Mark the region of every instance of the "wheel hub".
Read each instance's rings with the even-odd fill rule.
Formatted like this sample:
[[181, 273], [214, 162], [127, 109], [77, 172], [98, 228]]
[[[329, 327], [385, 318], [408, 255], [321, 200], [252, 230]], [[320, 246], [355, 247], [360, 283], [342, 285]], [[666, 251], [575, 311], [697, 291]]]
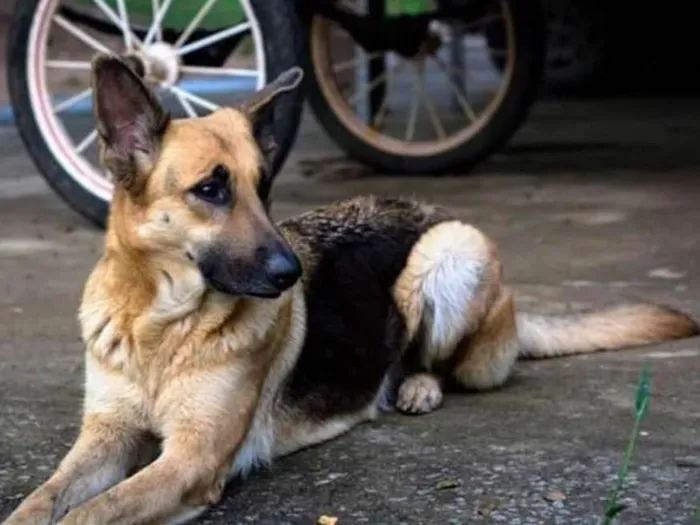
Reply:
[[139, 56], [144, 66], [144, 71], [146, 80], [160, 84], [165, 87], [170, 87], [178, 82], [181, 72], [181, 61], [175, 47], [165, 42], [158, 42], [144, 48], [139, 52]]

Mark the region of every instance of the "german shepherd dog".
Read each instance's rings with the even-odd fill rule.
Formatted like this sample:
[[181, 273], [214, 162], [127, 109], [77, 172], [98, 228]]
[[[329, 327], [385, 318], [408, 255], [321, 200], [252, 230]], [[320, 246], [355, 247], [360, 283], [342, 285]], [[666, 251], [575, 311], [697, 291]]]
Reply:
[[104, 167], [112, 174], [115, 186], [103, 254], [86, 283], [78, 316], [86, 349], [85, 397], [80, 435], [51, 478], [29, 495], [6, 521], [6, 525], [120, 525], [150, 523], [185, 523], [219, 500], [226, 481], [280, 456], [334, 438], [362, 421], [373, 419], [388, 402], [406, 414], [423, 414], [439, 408], [447, 384], [480, 391], [504, 384], [519, 357], [541, 358], [655, 343], [698, 334], [698, 325], [686, 315], [660, 305], [636, 304], [571, 316], [546, 317], [516, 313], [512, 293], [504, 284], [496, 245], [481, 232], [440, 208], [408, 200], [368, 197], [353, 198], [274, 224], [268, 215], [271, 174], [266, 167], [273, 151], [271, 111], [279, 95], [297, 88], [303, 75], [297, 67], [282, 74], [239, 107], [221, 109], [201, 118], [172, 120], [134, 70], [120, 58], [102, 55], [93, 60], [94, 105]]

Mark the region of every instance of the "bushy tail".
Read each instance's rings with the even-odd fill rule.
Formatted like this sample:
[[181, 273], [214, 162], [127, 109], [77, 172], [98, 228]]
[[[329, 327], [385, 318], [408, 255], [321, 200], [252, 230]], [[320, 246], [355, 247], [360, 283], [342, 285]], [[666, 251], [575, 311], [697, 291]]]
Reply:
[[517, 325], [520, 348], [520, 358], [543, 358], [561, 356], [638, 346], [694, 336], [700, 334], [700, 326], [687, 315], [666, 307], [649, 304], [634, 304], [614, 307], [590, 313], [555, 316], [545, 316], [521, 313], [517, 313]]

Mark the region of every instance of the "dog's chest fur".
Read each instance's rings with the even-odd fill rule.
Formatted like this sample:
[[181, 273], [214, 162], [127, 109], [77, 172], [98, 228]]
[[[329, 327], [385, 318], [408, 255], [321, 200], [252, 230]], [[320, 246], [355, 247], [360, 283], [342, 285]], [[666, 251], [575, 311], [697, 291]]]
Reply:
[[[87, 285], [79, 316], [87, 349], [86, 403], [99, 411], [102, 404], [111, 411], [116, 405], [135, 414], [145, 430], [159, 433], [172, 407], [183, 393], [176, 385], [187, 381], [188, 377], [209, 373], [212, 382], [232, 380], [250, 367], [270, 368], [277, 348], [275, 323], [285, 324], [284, 317], [291, 304], [289, 298], [271, 301], [236, 301], [206, 289], [198, 272], [176, 267], [171, 269], [169, 274], [157, 274], [154, 288], [133, 275], [133, 283], [120, 286], [118, 294], [109, 283], [114, 274], [113, 261], [103, 260], [94, 271]], [[213, 390], [211, 402], [216, 402]]]

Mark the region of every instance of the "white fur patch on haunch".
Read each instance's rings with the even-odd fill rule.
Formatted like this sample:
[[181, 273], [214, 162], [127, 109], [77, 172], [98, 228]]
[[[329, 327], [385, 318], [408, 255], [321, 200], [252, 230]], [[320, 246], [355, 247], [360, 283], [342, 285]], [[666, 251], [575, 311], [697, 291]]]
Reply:
[[394, 288], [394, 297], [406, 320], [409, 338], [414, 336], [422, 324], [425, 340], [424, 365], [428, 370], [434, 361], [447, 358], [469, 329], [470, 308], [481, 287], [483, 275], [489, 260], [489, 247], [484, 235], [471, 226], [458, 221], [439, 223], [422, 235], [411, 251], [407, 263]]

